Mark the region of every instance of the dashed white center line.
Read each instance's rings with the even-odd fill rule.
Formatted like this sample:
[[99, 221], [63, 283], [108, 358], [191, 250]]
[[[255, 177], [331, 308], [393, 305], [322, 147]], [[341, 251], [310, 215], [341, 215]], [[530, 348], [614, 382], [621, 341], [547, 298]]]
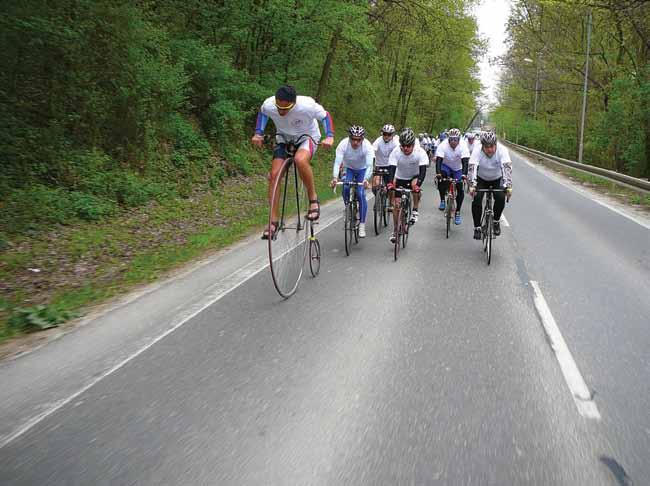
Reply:
[[589, 390], [574, 360], [541, 291], [538, 282], [531, 280], [531, 284], [534, 290], [534, 302], [544, 328], [560, 366], [560, 367], [578, 410], [583, 417], [596, 420], [600, 420], [601, 416]]

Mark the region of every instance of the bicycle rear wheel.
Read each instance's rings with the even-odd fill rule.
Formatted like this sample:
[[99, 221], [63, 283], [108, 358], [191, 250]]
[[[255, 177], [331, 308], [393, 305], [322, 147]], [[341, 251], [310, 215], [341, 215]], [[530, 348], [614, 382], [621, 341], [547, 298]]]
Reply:
[[446, 238], [449, 238], [449, 234], [450, 230], [452, 214], [452, 204], [453, 200], [450, 194], [452, 193], [448, 192], [447, 191], [445, 207], [446, 230]]
[[312, 234], [309, 239], [309, 259], [310, 271], [313, 277], [316, 277], [319, 273], [321, 261], [321, 253], [320, 244], [317, 238], [313, 234], [313, 229]]
[[349, 256], [351, 248], [353, 236], [352, 235], [353, 230], [352, 221], [352, 204], [348, 203], [345, 207], [344, 227], [344, 231], [345, 247], [346, 255]]
[[[274, 183], [272, 192], [271, 205], [277, 208], [279, 216], [278, 228], [268, 242], [268, 249], [270, 268], [275, 288], [282, 297], [289, 298], [296, 290], [303, 271], [303, 267], [308, 247], [307, 243], [308, 227], [305, 214], [309, 206], [309, 201], [307, 191], [299, 177], [292, 158], [285, 161], [278, 177]], [[273, 220], [272, 211], [269, 211], [269, 226]]]
[[402, 221], [402, 214], [403, 210], [400, 204], [398, 211], [397, 219], [397, 223], [394, 228], [395, 237], [394, 248], [394, 260], [397, 261], [399, 254], [401, 243]]
[[382, 208], [382, 212], [383, 226], [386, 227], [388, 226], [388, 205], [390, 202], [388, 199], [387, 192], [385, 188], [382, 188], [381, 193]]

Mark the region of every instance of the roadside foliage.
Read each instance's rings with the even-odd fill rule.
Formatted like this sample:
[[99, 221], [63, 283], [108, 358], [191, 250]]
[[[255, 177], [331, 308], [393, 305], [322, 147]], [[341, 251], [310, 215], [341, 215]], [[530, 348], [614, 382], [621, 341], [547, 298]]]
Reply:
[[512, 141], [573, 160], [577, 159], [587, 44], [587, 24], [590, 11], [592, 24], [588, 76], [588, 99], [584, 140], [584, 162], [638, 177], [650, 177], [650, 3], [640, 0], [514, 0], [507, 26], [508, 52], [497, 62], [503, 70], [498, 107], [492, 117], [500, 132]]

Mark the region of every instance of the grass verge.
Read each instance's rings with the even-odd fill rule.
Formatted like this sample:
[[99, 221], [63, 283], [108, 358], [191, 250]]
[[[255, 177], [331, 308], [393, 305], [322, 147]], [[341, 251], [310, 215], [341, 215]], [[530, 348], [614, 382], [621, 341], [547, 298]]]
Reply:
[[[56, 326], [75, 316], [82, 315], [88, 307], [129, 291], [137, 285], [154, 281], [169, 271], [206, 254], [230, 245], [264, 224], [267, 219], [267, 174], [258, 173], [247, 176], [226, 179], [214, 190], [209, 187], [196, 188], [190, 197], [169, 199], [125, 212], [115, 217], [98, 222], [56, 227], [29, 237], [13, 238], [0, 252], [0, 342], [27, 332]], [[325, 201], [334, 197], [327, 185], [331, 174], [330, 155], [318, 153], [313, 162], [314, 173], [320, 200]]]

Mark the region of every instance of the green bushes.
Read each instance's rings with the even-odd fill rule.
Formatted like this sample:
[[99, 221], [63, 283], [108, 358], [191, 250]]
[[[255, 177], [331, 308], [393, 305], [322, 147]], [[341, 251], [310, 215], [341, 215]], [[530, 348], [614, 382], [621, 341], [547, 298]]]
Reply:
[[7, 233], [19, 233], [30, 230], [37, 230], [53, 224], [68, 224], [76, 220], [94, 221], [113, 214], [117, 208], [115, 204], [92, 195], [73, 191], [71, 192], [61, 188], [52, 188], [41, 185], [37, 185], [13, 191], [5, 201], [0, 211], [0, 229]]
[[97, 173], [78, 186], [85, 191], [72, 191], [61, 188], [52, 188], [40, 184], [13, 191], [5, 200], [0, 208], [0, 231], [8, 233], [18, 233], [43, 229], [54, 224], [68, 224], [78, 221], [96, 221], [114, 215], [119, 207], [133, 207], [140, 206], [153, 199], [161, 199], [175, 193], [169, 184], [164, 184], [142, 178], [130, 173], [114, 171]]
[[19, 308], [15, 310], [8, 322], [10, 328], [23, 331], [30, 331], [43, 330], [55, 327], [64, 322], [78, 315], [72, 312], [60, 310], [52, 306], [37, 305], [29, 308]]

